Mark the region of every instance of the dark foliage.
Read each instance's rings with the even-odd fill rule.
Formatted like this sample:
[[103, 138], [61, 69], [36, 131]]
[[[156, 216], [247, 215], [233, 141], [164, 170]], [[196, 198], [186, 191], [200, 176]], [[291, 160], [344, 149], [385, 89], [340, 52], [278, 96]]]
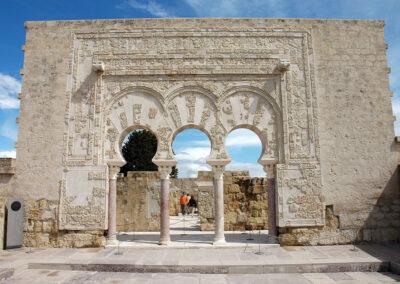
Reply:
[[125, 174], [129, 171], [157, 171], [158, 169], [157, 165], [152, 162], [152, 158], [153, 158], [157, 150], [157, 140], [153, 133], [149, 131], [145, 130], [136, 130], [130, 134], [126, 142], [122, 148], [122, 153], [127, 163], [122, 167], [120, 172]]
[[178, 177], [179, 172], [177, 167], [175, 165], [174, 167], [173, 165], [172, 170], [170, 174], [170, 178], [174, 178], [177, 179]]

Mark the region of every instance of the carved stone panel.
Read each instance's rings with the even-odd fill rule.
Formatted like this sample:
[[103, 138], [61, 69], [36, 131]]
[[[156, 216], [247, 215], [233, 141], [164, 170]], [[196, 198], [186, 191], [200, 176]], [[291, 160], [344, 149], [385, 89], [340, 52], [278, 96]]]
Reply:
[[277, 165], [277, 190], [278, 212], [278, 227], [284, 227], [320, 226], [324, 224], [324, 201], [321, 190], [321, 175], [319, 163], [304, 163], [295, 165], [285, 165], [281, 164]]
[[195, 125], [202, 129], [209, 130], [216, 121], [216, 115], [217, 111], [215, 107], [215, 102], [212, 102], [208, 97], [203, 94], [196, 91], [191, 90], [189, 86], [188, 90], [183, 90], [181, 94], [174, 97], [168, 105], [169, 116], [170, 116], [173, 123], [174, 128], [178, 129], [183, 126], [188, 125]]
[[[246, 127], [256, 132], [263, 144], [261, 160], [276, 161], [285, 165], [277, 170], [284, 180], [277, 185], [282, 201], [278, 207], [282, 212], [279, 225], [286, 226], [300, 225], [313, 226], [320, 223], [319, 206], [322, 201], [315, 198], [320, 187], [312, 184], [320, 178], [318, 155], [319, 151], [317, 107], [314, 82], [313, 51], [310, 32], [306, 30], [272, 30], [265, 27], [262, 31], [254, 30], [239, 33], [233, 29], [192, 31], [176, 27], [172, 29], [166, 27], [161, 30], [148, 27], [146, 31], [133, 29], [116, 32], [110, 30], [74, 33], [74, 51], [71, 57], [71, 94], [87, 94], [80, 100], [72, 100], [68, 106], [69, 116], [69, 129], [65, 136], [65, 155], [70, 161], [67, 165], [104, 164], [108, 161], [123, 160], [119, 147], [125, 133], [138, 128], [150, 129], [157, 137], [159, 145], [155, 159], [174, 159], [170, 144], [175, 133], [186, 127], [196, 127], [208, 134], [212, 141], [211, 159], [227, 159], [227, 155], [224, 143], [227, 134], [235, 128]], [[93, 77], [97, 83], [93, 89], [82, 87], [91, 75], [93, 62], [102, 62], [104, 69], [101, 77]], [[300, 203], [306, 204], [306, 211], [298, 207]]]
[[277, 118], [277, 110], [273, 109], [272, 104], [265, 98], [269, 95], [263, 90], [257, 90], [258, 94], [250, 88], [246, 93], [241, 87], [241, 91], [236, 92], [226, 98], [222, 103], [222, 123], [229, 132], [236, 127], [244, 127], [256, 131], [264, 147], [261, 159], [277, 159], [279, 150], [277, 147], [278, 142], [280, 138], [277, 130], [279, 126]]
[[81, 166], [79, 167], [73, 167], [69, 168], [64, 171], [63, 178], [60, 183], [60, 196], [59, 219], [59, 225], [60, 229], [69, 230], [87, 230], [106, 229], [106, 208], [107, 186], [107, 166]]

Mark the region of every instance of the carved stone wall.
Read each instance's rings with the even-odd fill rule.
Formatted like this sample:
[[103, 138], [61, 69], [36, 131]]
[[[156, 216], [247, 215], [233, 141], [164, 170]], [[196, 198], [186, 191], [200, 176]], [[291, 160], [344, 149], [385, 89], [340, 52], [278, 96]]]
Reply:
[[381, 195], [399, 192], [397, 168], [398, 153], [393, 145], [393, 117], [391, 109], [382, 21], [352, 21], [255, 19], [140, 19], [130, 20], [26, 22], [27, 31], [21, 100], [20, 128], [18, 134], [15, 188], [12, 193], [30, 202], [45, 198], [58, 203], [57, 230], [104, 230], [107, 226], [107, 163], [121, 162], [120, 144], [128, 132], [136, 128], [148, 128], [158, 137], [158, 148], [154, 162], [174, 161], [171, 145], [172, 138], [184, 128], [195, 127], [204, 131], [210, 138], [212, 145], [210, 160], [229, 159], [223, 141], [231, 130], [244, 126], [258, 134], [263, 144], [261, 163], [277, 163], [277, 225], [282, 228], [321, 227], [325, 222], [325, 204], [333, 205], [333, 211], [355, 229], [376, 218], [369, 218]]

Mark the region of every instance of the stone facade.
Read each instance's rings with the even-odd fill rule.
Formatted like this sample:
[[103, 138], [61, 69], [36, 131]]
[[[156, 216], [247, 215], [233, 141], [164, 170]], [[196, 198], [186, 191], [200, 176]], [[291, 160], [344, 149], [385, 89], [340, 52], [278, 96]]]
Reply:
[[[231, 130], [245, 126], [258, 134], [263, 144], [263, 151], [259, 161], [263, 166], [274, 165], [275, 170], [270, 172], [276, 179], [276, 221], [282, 236], [302, 235], [300, 244], [310, 243], [313, 233], [324, 229], [329, 208], [338, 219], [338, 230], [355, 239], [359, 231], [365, 240], [399, 240], [399, 199], [398, 148], [395, 144], [386, 52], [382, 21], [269, 19], [137, 19], [132, 20], [27, 22], [24, 66], [21, 73], [24, 77], [21, 95], [21, 109], [15, 172], [17, 178], [8, 180], [3, 195], [23, 198], [28, 206], [27, 216], [32, 205], [44, 199], [55, 208], [54, 239], [37, 243], [45, 245], [75, 245], [65, 236], [75, 236], [89, 246], [97, 246], [108, 226], [107, 202], [109, 178], [109, 166], [122, 163], [120, 144], [126, 134], [136, 128], [146, 128], [154, 132], [158, 140], [158, 148], [154, 161], [159, 165], [170, 165], [175, 162], [170, 140], [186, 127], [198, 127], [210, 137], [212, 148], [208, 162], [219, 172], [229, 160], [223, 141]], [[48, 235], [47, 224], [37, 226], [37, 235]], [[339, 239], [332, 238], [331, 243], [339, 243]], [[40, 217], [36, 220], [43, 223], [46, 218]]]

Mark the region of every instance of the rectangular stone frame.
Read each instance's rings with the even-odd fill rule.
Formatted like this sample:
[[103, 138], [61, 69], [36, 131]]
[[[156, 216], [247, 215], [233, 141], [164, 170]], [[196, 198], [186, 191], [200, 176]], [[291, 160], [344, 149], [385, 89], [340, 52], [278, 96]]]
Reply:
[[108, 186], [107, 175], [107, 166], [78, 166], [66, 169], [63, 174], [63, 178], [60, 184], [59, 226], [59, 230], [103, 230], [107, 228], [107, 210], [107, 190]]
[[[323, 201], [320, 193], [321, 185], [321, 176], [319, 162], [318, 120], [316, 109], [316, 101], [311, 33], [307, 30], [275, 30], [266, 28], [254, 31], [244, 29], [232, 31], [221, 30], [205, 31], [174, 28], [136, 29], [122, 31], [77, 31], [71, 33], [70, 89], [67, 93], [69, 103], [66, 107], [66, 122], [69, 126], [65, 136], [65, 146], [64, 163], [65, 167], [76, 166], [69, 171], [89, 171], [90, 167], [103, 164], [106, 159], [102, 142], [104, 138], [102, 109], [108, 101], [109, 91], [103, 80], [110, 76], [155, 76], [169, 74], [179, 76], [191, 75], [214, 76], [244, 75], [249, 78], [268, 75], [279, 76], [281, 80], [280, 90], [275, 99], [282, 111], [282, 127], [281, 131], [284, 153], [280, 158], [280, 163], [277, 167], [277, 202], [278, 208], [277, 223], [279, 227], [296, 226], [295, 227], [324, 225], [324, 213]], [[245, 44], [248, 39], [261, 42], [263, 38], [300, 39], [301, 43], [299, 57], [303, 58], [301, 70], [294, 69], [295, 62], [291, 62], [291, 68], [283, 73], [274, 69], [278, 62], [290, 53], [289, 47], [284, 52], [276, 51], [273, 55], [239, 54], [227, 46], [222, 55], [209, 56], [202, 64], [198, 63], [199, 58], [165, 52], [160, 55], [141, 54], [127, 50], [118, 52], [118, 48], [124, 49], [123, 43], [141, 40], [143, 50], [147, 48], [164, 48], [166, 38], [178, 38], [182, 42], [182, 46], [191, 46], [196, 39], [198, 43], [205, 43], [206, 39], [224, 37], [228, 40], [237, 41], [244, 39], [241, 44]], [[69, 149], [74, 149], [76, 129], [69, 125], [77, 118], [75, 111], [80, 109], [73, 105], [72, 97], [79, 91], [81, 86], [94, 81], [93, 87], [88, 92], [86, 113], [78, 114], [79, 118], [88, 116], [91, 121], [87, 125], [87, 155], [75, 157]], [[61, 184], [60, 211], [60, 228], [75, 230], [86, 229], [90, 227], [106, 227], [104, 222], [98, 226], [93, 226], [93, 221], [68, 222], [67, 214], [74, 214], [65, 209], [65, 204], [69, 204], [71, 197], [69, 187], [63, 180]], [[103, 76], [97, 78], [90, 75], [93, 62], [104, 61], [106, 70]], [[306, 214], [291, 204], [296, 204], [310, 209], [312, 213]], [[127, 82], [119, 85], [115, 92], [129, 86]], [[77, 82], [77, 78], [87, 78], [88, 82]], [[89, 212], [94, 205], [87, 202], [86, 207]], [[301, 96], [295, 93], [302, 88]], [[106, 170], [97, 169], [105, 175]], [[155, 46], [150, 46], [153, 39]], [[93, 192], [86, 192], [90, 197]], [[183, 54], [188, 49], [182, 49]], [[96, 211], [100, 203], [95, 206]]]

